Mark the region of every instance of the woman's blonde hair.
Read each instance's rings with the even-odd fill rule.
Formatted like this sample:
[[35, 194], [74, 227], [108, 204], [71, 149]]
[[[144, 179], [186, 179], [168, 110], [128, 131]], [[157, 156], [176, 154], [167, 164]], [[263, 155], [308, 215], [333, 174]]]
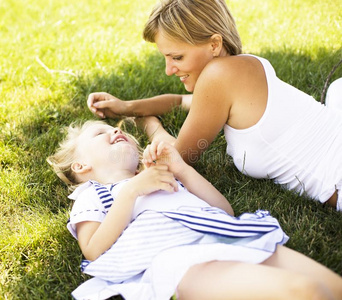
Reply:
[[[74, 123], [69, 126], [64, 128], [66, 135], [65, 139], [60, 143], [56, 153], [52, 155], [47, 158], [47, 162], [50, 164], [57, 175], [67, 185], [70, 190], [74, 190], [78, 185], [82, 183], [77, 179], [76, 175], [72, 170], [71, 166], [77, 160], [76, 153], [77, 147], [78, 145], [77, 140], [80, 135], [90, 127], [98, 124], [105, 125], [109, 125], [103, 121], [89, 120], [91, 121], [86, 121], [83, 125]], [[131, 135], [125, 132], [125, 135], [129, 136], [137, 145], [138, 150], [141, 158], [142, 150], [138, 141]], [[121, 122], [117, 126], [121, 128]], [[141, 168], [141, 162], [138, 167]]]
[[194, 45], [199, 45], [208, 42], [213, 34], [221, 34], [223, 41], [223, 46], [230, 55], [242, 54], [242, 47], [240, 37], [236, 27], [234, 19], [229, 11], [227, 6], [224, 0], [160, 0], [160, 2], [152, 11], [148, 21], [145, 26], [143, 33], [143, 37], [146, 41], [154, 43], [157, 32], [161, 30], [171, 38]]

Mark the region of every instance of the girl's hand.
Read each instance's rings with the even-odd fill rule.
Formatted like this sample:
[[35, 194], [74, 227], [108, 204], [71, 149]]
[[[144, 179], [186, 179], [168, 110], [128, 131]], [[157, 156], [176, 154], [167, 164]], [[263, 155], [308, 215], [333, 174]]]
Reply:
[[99, 92], [95, 93], [91, 93], [88, 97], [87, 101], [87, 105], [91, 112], [101, 118], [107, 118], [105, 117], [114, 118], [122, 118], [126, 113], [126, 102], [119, 99], [107, 93], [103, 92]]
[[111, 247], [117, 240], [131, 221], [135, 203], [137, 197], [149, 194], [156, 191], [161, 190], [171, 192], [178, 191], [178, 185], [172, 173], [168, 171], [167, 165], [157, 165], [145, 170], [135, 176], [125, 183], [116, 198], [102, 223], [92, 221], [88, 221], [77, 223], [77, 231], [78, 241], [83, 254], [89, 260], [94, 260]]
[[188, 165], [184, 161], [174, 146], [166, 142], [162, 142], [154, 140], [151, 144], [147, 146], [143, 154], [143, 161], [146, 167], [150, 167], [155, 164], [158, 165], [167, 165], [169, 171], [173, 173], [177, 177]]
[[131, 193], [133, 199], [134, 198], [152, 193], [159, 190], [162, 190], [170, 192], [178, 191], [178, 185], [174, 177], [172, 172], [169, 171], [167, 165], [154, 165], [140, 173], [127, 182], [123, 188], [125, 188], [125, 193]]
[[148, 170], [154, 167], [163, 166], [168, 167], [168, 169], [177, 179], [181, 181], [188, 191], [208, 203], [209, 205], [218, 207], [224, 210], [230, 215], [234, 215], [234, 212], [231, 206], [225, 197], [207, 180], [202, 176], [193, 168], [189, 165], [185, 163], [181, 156], [174, 146], [164, 142], [153, 141], [145, 150], [143, 154], [143, 161], [148, 168]]

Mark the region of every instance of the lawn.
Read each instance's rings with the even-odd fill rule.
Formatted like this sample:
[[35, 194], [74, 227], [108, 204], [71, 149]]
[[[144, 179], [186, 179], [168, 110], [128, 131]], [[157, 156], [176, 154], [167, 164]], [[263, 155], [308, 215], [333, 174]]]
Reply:
[[[70, 292], [87, 278], [79, 270], [81, 254], [76, 243], [65, 228], [71, 203], [67, 198], [68, 192], [46, 163], [46, 157], [54, 151], [62, 135], [60, 129], [74, 121], [94, 118], [86, 106], [87, 94], [96, 91], [106, 91], [126, 100], [147, 97], [163, 93], [186, 93], [179, 80], [165, 76], [163, 58], [159, 55], [154, 45], [144, 42], [141, 37], [142, 28], [156, 0], [58, 0], [1, 0], [0, 5], [0, 183], [0, 299], [71, 299]], [[319, 1], [314, 0], [262, 1], [231, 0], [227, 2], [236, 20], [244, 46], [244, 52], [262, 56], [270, 60], [280, 78], [319, 99], [329, 72], [342, 57], [342, 4], [341, 0]], [[331, 209], [282, 189], [269, 181], [252, 179], [239, 173], [225, 153], [225, 139], [220, 135], [195, 167], [217, 187], [229, 199], [237, 214], [262, 208], [268, 210], [278, 219], [290, 238], [288, 246], [311, 257], [342, 275], [342, 215]], [[185, 117], [185, 113], [177, 109], [162, 118], [164, 125], [171, 133], [176, 135]], [[333, 75], [332, 80], [342, 76], [342, 66]], [[147, 138], [141, 134], [140, 140], [144, 146]]]

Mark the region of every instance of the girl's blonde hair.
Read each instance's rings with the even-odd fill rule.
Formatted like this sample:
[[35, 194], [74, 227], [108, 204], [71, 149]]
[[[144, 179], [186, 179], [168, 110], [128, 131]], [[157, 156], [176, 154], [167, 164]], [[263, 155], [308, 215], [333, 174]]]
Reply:
[[[109, 125], [103, 121], [96, 121], [92, 120], [90, 121], [86, 121], [83, 125], [74, 123], [69, 126], [64, 128], [66, 135], [65, 139], [60, 143], [56, 153], [52, 155], [47, 158], [47, 162], [50, 164], [57, 175], [67, 185], [70, 190], [74, 190], [78, 185], [82, 183], [77, 180], [76, 174], [72, 170], [71, 165], [77, 160], [76, 153], [77, 147], [78, 145], [77, 140], [80, 135], [90, 127], [98, 124]], [[129, 136], [137, 145], [138, 150], [141, 158], [142, 150], [138, 141], [131, 135], [125, 132], [125, 135]], [[137, 168], [142, 169], [141, 162]], [[121, 122], [117, 126], [121, 128]]]
[[154, 43], [157, 32], [161, 30], [171, 38], [194, 45], [198, 45], [207, 43], [213, 34], [220, 34], [223, 39], [223, 46], [230, 55], [237, 55], [242, 53], [242, 46], [239, 34], [236, 27], [234, 19], [229, 11], [227, 6], [224, 0], [160, 0], [160, 2], [152, 11], [148, 21], [145, 26], [143, 33], [143, 37], [146, 41]]

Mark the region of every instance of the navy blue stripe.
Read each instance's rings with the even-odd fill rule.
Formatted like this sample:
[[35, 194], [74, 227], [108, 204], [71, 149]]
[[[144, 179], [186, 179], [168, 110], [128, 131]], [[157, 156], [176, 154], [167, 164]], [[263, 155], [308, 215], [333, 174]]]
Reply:
[[[232, 226], [237, 226], [239, 227], [248, 226], [263, 227], [278, 228], [278, 226], [271, 224], [258, 224], [257, 222], [250, 224], [247, 223], [237, 224], [233, 222], [217, 220], [211, 219], [213, 218], [199, 217], [183, 213], [167, 212], [168, 214], [172, 214], [180, 216], [185, 216], [194, 219], [198, 219], [213, 222], [224, 224], [228, 224]], [[189, 222], [190, 224], [190, 221], [186, 221]]]
[[94, 185], [99, 189], [106, 190], [107, 190], [104, 186], [97, 184]]
[[98, 193], [99, 196], [102, 197], [107, 196], [105, 195], [110, 195], [108, 190], [104, 191], [102, 191], [98, 189], [96, 189]]
[[100, 196], [99, 195], [100, 199], [102, 199], [106, 200], [107, 198], [112, 199], [112, 198], [111, 194], [107, 193], [107, 194]]
[[[229, 222], [218, 221], [213, 219], [203, 218], [197, 218], [199, 222], [191, 221], [181, 218], [182, 214], [170, 213], [164, 213], [164, 215], [169, 217], [196, 231], [205, 232], [217, 233], [221, 235], [236, 237], [239, 236], [243, 237], [247, 234], [253, 234], [251, 235], [260, 234], [264, 234], [268, 232], [272, 231], [278, 228], [278, 226], [265, 224], [265, 225], [258, 224], [254, 224], [239, 226], [241, 225], [232, 224]], [[210, 222], [212, 224], [204, 224], [199, 221], [202, 219]], [[243, 227], [257, 227], [254, 229], [248, 229]], [[219, 225], [226, 225], [224, 226], [217, 226], [216, 222]], [[261, 229], [262, 225], [264, 230]], [[196, 219], [194, 216], [192, 219]]]
[[110, 199], [106, 200], [103, 200], [102, 203], [104, 204], [109, 202], [113, 202], [113, 198]]
[[98, 197], [101, 199], [101, 202], [107, 202], [114, 199], [112, 197], [110, 194], [105, 195], [107, 196]]
[[[93, 181], [91, 181], [94, 186], [97, 193], [101, 201], [101, 202], [108, 213], [109, 208], [111, 207], [114, 200], [114, 199], [112, 195], [106, 186], [105, 186]], [[112, 185], [110, 189], [112, 190], [112, 188], [116, 185]]]
[[[182, 220], [184, 219], [172, 217], [172, 219], [176, 220], [182, 223], [189, 224], [189, 227], [195, 230], [200, 231], [206, 231], [215, 232], [215, 230], [220, 230], [233, 232], [240, 233], [251, 233], [256, 234], [268, 232], [271, 230], [264, 230], [266, 231], [259, 230], [255, 230], [249, 229], [251, 230], [243, 229], [234, 229], [230, 227], [229, 228], [216, 226], [200, 223], [193, 222]], [[278, 227], [274, 227], [275, 230]], [[191, 225], [195, 225], [196, 226], [191, 226]]]

